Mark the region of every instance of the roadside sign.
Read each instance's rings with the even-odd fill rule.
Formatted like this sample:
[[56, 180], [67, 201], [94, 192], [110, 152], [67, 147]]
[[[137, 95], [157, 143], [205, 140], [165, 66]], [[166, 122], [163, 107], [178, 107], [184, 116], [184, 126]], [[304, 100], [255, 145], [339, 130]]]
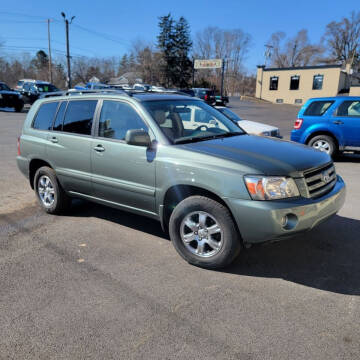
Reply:
[[194, 69], [205, 69], [222, 68], [222, 64], [223, 60], [221, 59], [210, 59], [204, 60], [200, 59], [196, 59], [194, 62]]

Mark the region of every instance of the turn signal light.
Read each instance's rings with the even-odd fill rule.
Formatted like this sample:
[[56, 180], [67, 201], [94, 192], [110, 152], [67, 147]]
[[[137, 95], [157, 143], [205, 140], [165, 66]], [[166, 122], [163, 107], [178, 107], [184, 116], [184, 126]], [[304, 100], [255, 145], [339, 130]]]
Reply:
[[297, 118], [294, 124], [294, 129], [300, 129], [302, 125], [303, 121], [303, 119], [299, 118]]

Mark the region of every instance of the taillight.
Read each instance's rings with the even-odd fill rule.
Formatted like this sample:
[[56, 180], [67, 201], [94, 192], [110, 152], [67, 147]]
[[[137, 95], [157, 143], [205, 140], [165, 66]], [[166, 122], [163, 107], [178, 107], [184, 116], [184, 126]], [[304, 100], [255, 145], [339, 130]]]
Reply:
[[208, 95], [206, 94], [204, 98], [207, 102], [208, 99]]
[[299, 118], [297, 118], [294, 124], [294, 129], [300, 129], [303, 123], [303, 119]]
[[20, 144], [20, 137], [18, 137], [17, 142], [17, 151], [19, 153], [17, 153], [19, 157], [21, 155]]

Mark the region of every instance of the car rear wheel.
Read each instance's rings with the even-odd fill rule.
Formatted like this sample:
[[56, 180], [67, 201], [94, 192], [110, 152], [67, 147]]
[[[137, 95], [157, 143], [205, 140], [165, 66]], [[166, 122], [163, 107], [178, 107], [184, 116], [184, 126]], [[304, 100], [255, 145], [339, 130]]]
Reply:
[[44, 166], [38, 169], [35, 174], [34, 179], [34, 187], [37, 198], [39, 203], [43, 210], [50, 214], [58, 214], [63, 212], [70, 206], [71, 200], [67, 195], [63, 189], [58, 181], [54, 170], [49, 167]]
[[189, 263], [198, 266], [212, 269], [225, 267], [233, 261], [239, 253], [241, 249], [240, 237], [229, 211], [225, 206], [209, 198], [201, 196], [192, 196], [180, 202], [174, 210], [170, 218], [169, 227], [170, 237], [175, 248], [180, 255]]
[[335, 155], [337, 151], [337, 147], [335, 142], [333, 138], [327, 135], [319, 135], [312, 138], [309, 142], [309, 146], [326, 153], [330, 155], [330, 156], [334, 156]]

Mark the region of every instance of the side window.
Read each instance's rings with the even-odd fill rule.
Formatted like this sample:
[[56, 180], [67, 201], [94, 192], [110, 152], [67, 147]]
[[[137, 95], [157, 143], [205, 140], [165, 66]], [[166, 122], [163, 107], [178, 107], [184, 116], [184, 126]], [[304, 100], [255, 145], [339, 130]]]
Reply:
[[345, 101], [341, 103], [337, 110], [337, 116], [349, 116], [360, 117], [360, 101]]
[[81, 100], [77, 101], [70, 101], [67, 108], [63, 124], [63, 131], [73, 133], [85, 135], [91, 135], [91, 131], [95, 109], [97, 104], [97, 100]]
[[304, 113], [305, 116], [322, 116], [329, 108], [334, 102], [335, 101], [313, 101], [307, 108]]
[[34, 129], [45, 130], [50, 130], [52, 125], [53, 120], [59, 103], [57, 102], [52, 102], [48, 103], [44, 103], [40, 108], [33, 122], [33, 127]]
[[280, 79], [276, 76], [272, 76], [274, 77], [270, 77], [270, 85], [269, 90], [278, 90], [278, 79]]
[[62, 131], [63, 121], [64, 116], [67, 103], [65, 100], [64, 102], [62, 102], [57, 113], [54, 123], [53, 128], [54, 131]]
[[291, 76], [290, 79], [290, 90], [298, 90], [299, 88], [299, 86], [300, 76], [296, 75], [295, 76]]
[[29, 91], [30, 89], [30, 84], [29, 83], [25, 83], [23, 86], [23, 88], [25, 91]]
[[313, 85], [312, 89], [315, 90], [321, 90], [323, 86], [323, 80], [324, 76], [322, 75], [315, 75], [313, 78]]
[[114, 101], [104, 100], [101, 111], [99, 122], [99, 130], [98, 135], [101, 137], [114, 139], [121, 140], [125, 140], [125, 137], [128, 130], [137, 129], [142, 129], [147, 131], [149, 129], [145, 124], [141, 118], [132, 106], [126, 103], [118, 101]]

